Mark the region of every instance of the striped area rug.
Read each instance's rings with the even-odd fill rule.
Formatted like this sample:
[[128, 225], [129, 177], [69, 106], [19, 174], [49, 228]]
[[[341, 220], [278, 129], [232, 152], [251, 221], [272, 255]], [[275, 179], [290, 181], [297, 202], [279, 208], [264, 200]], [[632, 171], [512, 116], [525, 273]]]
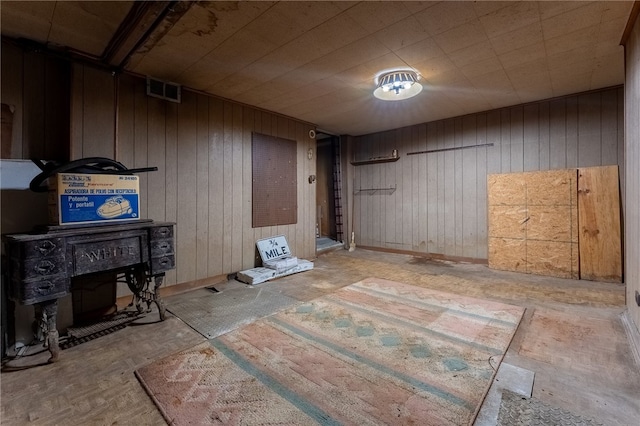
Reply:
[[144, 367], [135, 373], [170, 424], [233, 424], [256, 425], [277, 424], [368, 425], [381, 424], [460, 425], [472, 423], [488, 388], [523, 314], [523, 308], [490, 301], [459, 296], [381, 279], [370, 278], [310, 302], [301, 304]]

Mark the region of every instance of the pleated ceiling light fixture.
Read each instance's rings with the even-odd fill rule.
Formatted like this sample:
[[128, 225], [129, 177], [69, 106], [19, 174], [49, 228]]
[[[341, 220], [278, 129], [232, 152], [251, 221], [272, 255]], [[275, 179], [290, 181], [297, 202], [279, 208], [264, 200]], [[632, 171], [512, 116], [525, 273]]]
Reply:
[[379, 99], [389, 101], [396, 101], [410, 98], [420, 93], [423, 89], [422, 85], [418, 82], [419, 76], [415, 71], [409, 70], [398, 70], [383, 73], [376, 77], [377, 88], [374, 91], [374, 96]]

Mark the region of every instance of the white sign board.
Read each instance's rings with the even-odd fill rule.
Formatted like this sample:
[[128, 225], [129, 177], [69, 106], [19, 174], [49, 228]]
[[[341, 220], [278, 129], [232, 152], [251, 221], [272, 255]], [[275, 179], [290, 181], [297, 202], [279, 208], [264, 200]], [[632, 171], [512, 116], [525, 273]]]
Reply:
[[260, 240], [256, 242], [257, 247], [263, 262], [286, 258], [291, 256], [291, 251], [286, 240], [285, 236], [281, 235]]

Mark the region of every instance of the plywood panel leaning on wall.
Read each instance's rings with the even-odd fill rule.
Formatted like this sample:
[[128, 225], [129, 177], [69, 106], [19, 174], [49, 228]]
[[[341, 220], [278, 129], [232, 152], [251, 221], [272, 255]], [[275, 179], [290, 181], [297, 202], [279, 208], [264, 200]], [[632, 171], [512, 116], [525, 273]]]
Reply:
[[580, 241], [580, 274], [583, 279], [613, 282], [622, 282], [622, 277], [620, 208], [618, 172], [618, 166], [578, 168], [579, 237]]
[[494, 269], [522, 272], [526, 272], [526, 199], [525, 180], [522, 173], [516, 174], [488, 174], [488, 197], [489, 203], [488, 210], [489, 232], [489, 266]]
[[488, 175], [489, 227], [489, 266], [495, 269], [579, 279], [576, 188], [576, 170], [556, 170], [551, 171], [502, 174], [492, 174]]
[[526, 173], [528, 219], [527, 224], [527, 273], [577, 279], [579, 274], [578, 219], [576, 194], [577, 190], [577, 174], [575, 169]]

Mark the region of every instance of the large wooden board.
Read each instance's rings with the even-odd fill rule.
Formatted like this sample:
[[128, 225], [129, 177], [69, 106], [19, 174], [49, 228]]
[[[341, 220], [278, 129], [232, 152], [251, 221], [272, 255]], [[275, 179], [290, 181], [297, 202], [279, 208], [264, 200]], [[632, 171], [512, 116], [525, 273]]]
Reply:
[[577, 196], [577, 183], [576, 170], [563, 170], [502, 174], [489, 174], [488, 179], [489, 267], [497, 269], [576, 279], [579, 279]]
[[622, 282], [622, 277], [620, 209], [618, 173], [618, 166], [578, 168], [578, 187], [580, 258], [580, 276], [584, 279], [612, 282]]

